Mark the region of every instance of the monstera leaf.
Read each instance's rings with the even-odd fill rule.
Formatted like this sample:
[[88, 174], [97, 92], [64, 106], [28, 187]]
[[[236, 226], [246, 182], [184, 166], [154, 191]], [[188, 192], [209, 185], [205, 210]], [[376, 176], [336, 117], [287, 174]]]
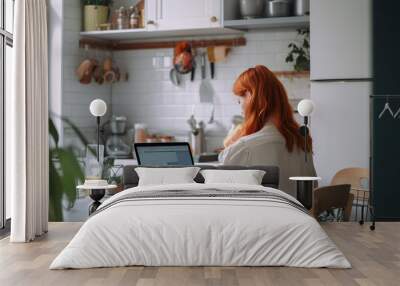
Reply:
[[[76, 186], [78, 182], [83, 182], [84, 178], [84, 173], [75, 154], [71, 148], [65, 148], [59, 147], [59, 134], [51, 118], [49, 120], [49, 134], [51, 139], [49, 153], [49, 221], [63, 221], [63, 199], [65, 198], [68, 203], [68, 208], [72, 208], [76, 200]], [[87, 140], [77, 127], [69, 120], [65, 118], [61, 118], [64, 122], [70, 126], [84, 145], [88, 144]]]

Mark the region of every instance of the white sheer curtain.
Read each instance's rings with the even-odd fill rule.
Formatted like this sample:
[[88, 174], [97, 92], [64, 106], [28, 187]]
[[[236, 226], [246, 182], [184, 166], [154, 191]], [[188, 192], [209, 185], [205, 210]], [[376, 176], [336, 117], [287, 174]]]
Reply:
[[46, 232], [48, 227], [48, 63], [47, 40], [47, 15], [46, 0], [16, 0], [15, 4], [14, 33], [14, 55], [13, 92], [11, 98], [6, 98], [6, 167], [6, 187], [11, 189], [12, 208], [11, 213], [11, 233], [10, 242], [25, 242], [30, 241]]

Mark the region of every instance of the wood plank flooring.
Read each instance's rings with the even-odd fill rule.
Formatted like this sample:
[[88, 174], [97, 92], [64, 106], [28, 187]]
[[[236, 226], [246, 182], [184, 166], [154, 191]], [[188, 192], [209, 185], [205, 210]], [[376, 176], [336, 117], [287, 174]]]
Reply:
[[378, 285], [386, 286], [400, 285], [400, 223], [377, 223], [377, 229], [373, 232], [368, 229], [369, 225], [360, 226], [356, 223], [336, 223], [324, 224], [323, 227], [343, 252], [352, 264], [353, 268], [348, 270], [338, 269], [314, 269], [279, 267], [133, 267], [90, 269], [84, 270], [48, 270], [48, 266], [54, 258], [66, 245], [80, 227], [82, 223], [51, 223], [48, 234], [32, 243], [26, 244], [10, 244], [7, 238], [0, 240], [0, 286], [35, 285], [69, 286], [82, 285], [125, 285], [148, 286], [179, 286], [183, 285], [204, 286], [226, 285], [232, 286], [297, 285], [359, 285], [363, 286]]

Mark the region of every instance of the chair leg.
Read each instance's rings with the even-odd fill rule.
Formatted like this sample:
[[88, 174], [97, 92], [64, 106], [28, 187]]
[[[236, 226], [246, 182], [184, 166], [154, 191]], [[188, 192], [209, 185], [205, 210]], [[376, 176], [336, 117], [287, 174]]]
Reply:
[[358, 221], [358, 213], [359, 199], [358, 190], [356, 193], [357, 198], [356, 196], [356, 208], [355, 217], [355, 221]]
[[352, 209], [354, 199], [354, 195], [351, 193], [349, 193], [349, 195], [346, 207], [343, 209], [342, 218], [343, 216], [343, 221], [350, 221]]
[[371, 216], [372, 224], [370, 227], [370, 230], [373, 231], [375, 230], [375, 216], [373, 208], [373, 206], [369, 206], [370, 216]]
[[365, 196], [365, 192], [362, 193], [364, 193], [363, 196], [362, 204], [361, 209], [361, 220], [359, 221], [360, 225], [363, 225], [364, 223], [364, 210]]

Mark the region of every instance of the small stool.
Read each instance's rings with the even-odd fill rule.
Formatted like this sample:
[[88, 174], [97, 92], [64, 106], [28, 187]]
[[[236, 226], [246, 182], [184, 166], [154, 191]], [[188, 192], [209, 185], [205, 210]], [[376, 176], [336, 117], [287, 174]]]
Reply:
[[104, 197], [106, 189], [114, 189], [118, 187], [116, 185], [98, 186], [84, 185], [80, 185], [76, 187], [78, 188], [76, 189], [84, 189], [89, 190], [89, 195], [93, 202], [89, 207], [89, 215], [90, 215], [97, 210], [97, 209], [101, 204], [100, 200]]

